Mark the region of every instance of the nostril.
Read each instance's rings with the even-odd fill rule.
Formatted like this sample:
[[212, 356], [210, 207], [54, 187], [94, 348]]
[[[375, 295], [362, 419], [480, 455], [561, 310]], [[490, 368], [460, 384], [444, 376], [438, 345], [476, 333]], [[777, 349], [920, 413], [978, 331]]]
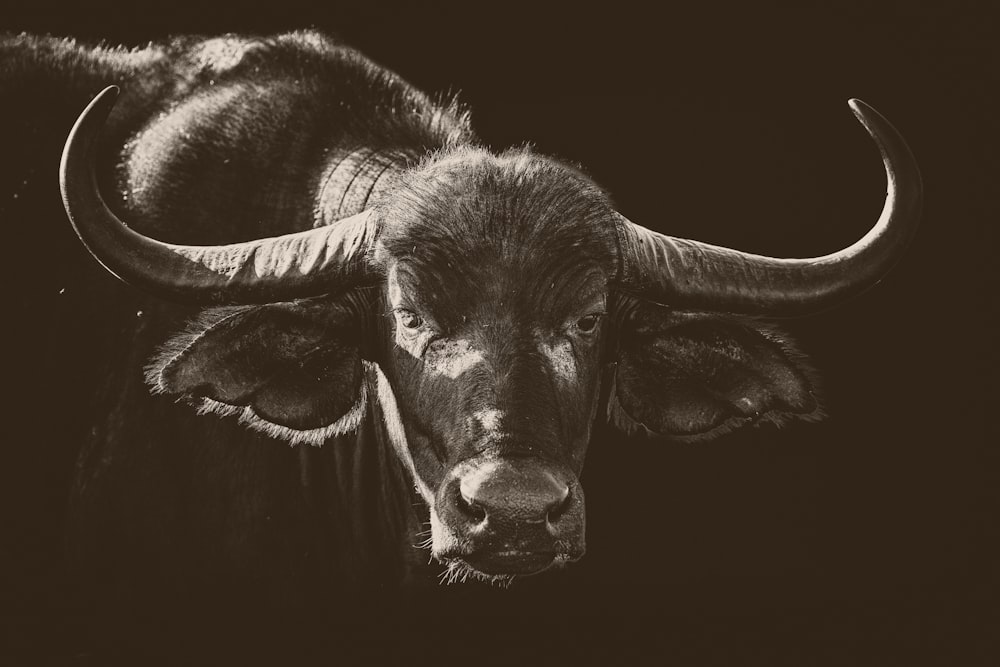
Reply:
[[472, 499], [467, 497], [463, 491], [459, 491], [456, 505], [462, 513], [471, 518], [478, 523], [484, 521], [487, 515], [485, 508], [483, 506]]
[[563, 516], [570, 505], [572, 500], [569, 488], [566, 487], [560, 500], [559, 500], [551, 506], [546, 516], [546, 519], [549, 524], [554, 524]]

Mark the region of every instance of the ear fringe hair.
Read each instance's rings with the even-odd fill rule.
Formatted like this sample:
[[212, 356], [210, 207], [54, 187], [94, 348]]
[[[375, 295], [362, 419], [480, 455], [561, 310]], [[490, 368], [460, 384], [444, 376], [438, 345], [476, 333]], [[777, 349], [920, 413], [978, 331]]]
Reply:
[[[748, 326], [752, 327], [768, 340], [778, 345], [787, 356], [794, 361], [796, 366], [804, 375], [810, 386], [810, 392], [816, 403], [816, 407], [811, 413], [803, 414], [786, 414], [787, 420], [802, 420], [808, 423], [816, 423], [828, 417], [823, 379], [821, 373], [817, 370], [809, 356], [798, 348], [798, 344], [772, 323], [751, 317], [739, 318]], [[781, 427], [785, 422], [776, 424]]]
[[757, 427], [763, 424], [769, 424], [781, 428], [796, 420], [815, 424], [828, 416], [820, 373], [816, 369], [807, 355], [777, 327], [770, 323], [753, 317], [732, 315], [728, 317], [756, 331], [769, 341], [779, 346], [786, 355], [793, 361], [809, 382], [811, 393], [816, 403], [815, 409], [811, 413], [800, 414], [778, 411], [765, 412], [755, 418], [733, 417], [712, 429], [703, 433], [688, 435], [659, 434], [631, 417], [618, 401], [616, 388], [617, 364], [610, 376], [610, 392], [607, 404], [607, 423], [628, 435], [644, 434], [648, 437], [685, 444], [705, 442], [746, 427]]
[[[362, 380], [358, 399], [348, 412], [332, 424], [315, 429], [299, 430], [273, 423], [259, 416], [252, 406], [240, 406], [224, 403], [213, 399], [183, 396], [177, 401], [190, 403], [199, 415], [211, 414], [222, 418], [235, 417], [240, 424], [272, 438], [285, 441], [291, 446], [302, 444], [321, 446], [330, 438], [347, 434], [357, 429], [365, 418], [368, 402], [368, 383]], [[264, 305], [222, 307], [205, 310], [192, 320], [183, 331], [175, 335], [162, 345], [144, 369], [146, 381], [152, 394], [159, 395], [170, 393], [162, 381], [163, 370], [172, 363], [199, 338], [230, 319], [264, 307]]]
[[229, 306], [206, 309], [193, 318], [182, 331], [174, 335], [158, 348], [151, 360], [144, 368], [144, 378], [154, 395], [169, 393], [162, 380], [162, 371], [172, 363], [198, 339], [214, 328], [233, 318], [265, 307], [258, 305], [252, 306]]
[[[710, 430], [703, 433], [690, 435], [662, 434], [652, 430], [630, 416], [617, 399], [615, 386], [612, 384], [607, 406], [607, 418], [610, 425], [630, 436], [642, 434], [649, 438], [658, 439], [683, 444], [706, 442], [746, 427], [758, 427], [764, 424], [771, 424], [780, 429], [794, 421], [804, 421], [808, 423], [818, 422], [826, 417], [825, 411], [819, 407], [811, 413], [799, 414], [777, 411], [764, 412], [757, 418], [733, 417]], [[611, 383], [615, 381], [612, 375]]]
[[358, 400], [346, 414], [332, 424], [320, 428], [307, 430], [298, 430], [270, 422], [260, 417], [251, 406], [235, 406], [206, 398], [199, 399], [195, 407], [199, 415], [213, 414], [220, 417], [236, 417], [240, 424], [274, 439], [286, 441], [290, 446], [305, 444], [317, 447], [322, 446], [328, 439], [355, 431], [361, 424], [365, 416], [367, 408], [368, 394], [366, 383], [362, 382]]

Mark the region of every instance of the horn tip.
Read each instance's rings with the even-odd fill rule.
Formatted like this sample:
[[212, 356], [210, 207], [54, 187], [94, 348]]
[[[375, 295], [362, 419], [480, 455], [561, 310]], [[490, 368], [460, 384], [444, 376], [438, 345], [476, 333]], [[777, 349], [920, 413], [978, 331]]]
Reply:
[[866, 112], [872, 111], [872, 107], [858, 98], [850, 98], [848, 101], [848, 105], [855, 114], [860, 116]]
[[113, 84], [107, 86], [94, 96], [94, 100], [103, 100], [108, 99], [112, 101], [116, 99], [120, 93], [120, 87]]
[[858, 98], [851, 98], [848, 102], [849, 106], [857, 119], [876, 140], [881, 146], [881, 141], [876, 136], [879, 132], [878, 128], [884, 128], [888, 125], [888, 121], [874, 108]]
[[95, 95], [93, 97], [77, 120], [76, 125], [73, 132], [75, 133], [76, 127], [82, 124], [85, 118], [92, 117], [99, 118], [101, 123], [105, 119], [117, 102], [117, 98], [120, 92], [120, 88], [115, 85], [109, 85]]

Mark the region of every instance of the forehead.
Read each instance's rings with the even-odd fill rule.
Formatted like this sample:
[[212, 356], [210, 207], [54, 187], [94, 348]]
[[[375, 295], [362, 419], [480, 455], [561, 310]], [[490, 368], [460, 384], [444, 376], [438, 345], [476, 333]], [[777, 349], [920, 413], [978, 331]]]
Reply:
[[541, 287], [542, 282], [599, 282], [613, 271], [617, 258], [613, 207], [606, 195], [582, 173], [555, 161], [523, 151], [496, 156], [479, 149], [466, 149], [434, 159], [405, 175], [379, 206], [383, 227], [375, 259], [407, 282], [438, 283], [452, 291], [464, 285], [503, 291]]

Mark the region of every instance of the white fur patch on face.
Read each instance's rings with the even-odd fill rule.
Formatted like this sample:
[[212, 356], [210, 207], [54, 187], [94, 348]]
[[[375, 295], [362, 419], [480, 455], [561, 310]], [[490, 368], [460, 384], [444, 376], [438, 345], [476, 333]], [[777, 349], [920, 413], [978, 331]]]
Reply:
[[428, 370], [433, 374], [441, 375], [454, 379], [482, 362], [484, 357], [481, 352], [472, 347], [466, 339], [448, 340], [430, 350], [425, 354], [425, 362]]
[[546, 340], [541, 334], [536, 334], [538, 339], [538, 349], [546, 359], [554, 375], [559, 382], [569, 384], [576, 382], [578, 375], [578, 368], [571, 343], [567, 339]]
[[475, 412], [472, 416], [473, 419], [486, 435], [501, 433], [502, 428], [502, 423], [505, 415], [503, 411], [495, 409], [485, 409]]
[[388, 295], [390, 304], [394, 307], [398, 307], [402, 301], [403, 297], [403, 293], [402, 288], [399, 283], [397, 268], [393, 265], [388, 272], [387, 281]]
[[197, 62], [201, 70], [212, 72], [219, 74], [237, 66], [248, 52], [263, 45], [258, 42], [230, 37], [222, 37], [207, 40], [196, 46], [192, 52], [190, 57]]
[[432, 552], [440, 550], [442, 546], [450, 541], [451, 535], [447, 530], [439, 518], [432, 502], [430, 504], [430, 516]]

